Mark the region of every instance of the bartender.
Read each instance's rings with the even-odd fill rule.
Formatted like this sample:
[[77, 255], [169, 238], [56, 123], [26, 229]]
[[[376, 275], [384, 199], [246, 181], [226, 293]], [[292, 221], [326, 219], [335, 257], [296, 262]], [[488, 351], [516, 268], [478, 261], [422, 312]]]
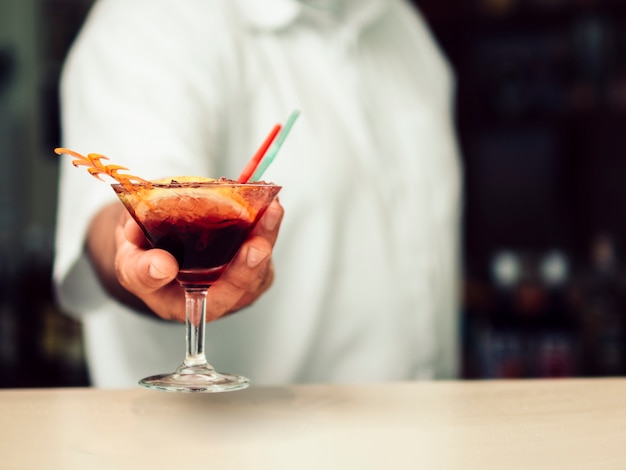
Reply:
[[[245, 374], [258, 384], [317, 382], [373, 382], [457, 377], [458, 369], [458, 308], [461, 177], [452, 112], [454, 83], [451, 70], [418, 10], [403, 0], [196, 0], [97, 0], [70, 52], [63, 71], [61, 91], [63, 146], [82, 152], [101, 152], [145, 179], [185, 175], [235, 178], [270, 128], [297, 107], [302, 114], [280, 154], [263, 178], [281, 185], [280, 202], [272, 206], [222, 278], [209, 291], [210, 324], [207, 329], [207, 354], [217, 368]], [[97, 387], [130, 387], [147, 374], [175, 368], [181, 358], [185, 298], [174, 280], [178, 269], [175, 260], [161, 250], [148, 250], [144, 237], [109, 188], [73, 168], [68, 157], [61, 165], [54, 279], [62, 308], [82, 321], [91, 381]]]

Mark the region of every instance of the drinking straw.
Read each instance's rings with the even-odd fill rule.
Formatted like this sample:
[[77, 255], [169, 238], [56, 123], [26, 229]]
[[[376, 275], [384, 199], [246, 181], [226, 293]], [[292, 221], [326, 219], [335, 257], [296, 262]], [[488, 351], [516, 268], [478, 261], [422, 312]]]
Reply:
[[240, 183], [246, 183], [250, 178], [256, 169], [258, 165], [278, 133], [282, 127], [281, 124], [276, 124], [270, 132], [255, 154], [253, 156], [247, 164], [240, 175], [237, 181]]
[[250, 181], [255, 182], [260, 180], [262, 175], [272, 162], [277, 154], [289, 133], [300, 112], [299, 110], [294, 110], [290, 116], [275, 140], [261, 161], [250, 180]]

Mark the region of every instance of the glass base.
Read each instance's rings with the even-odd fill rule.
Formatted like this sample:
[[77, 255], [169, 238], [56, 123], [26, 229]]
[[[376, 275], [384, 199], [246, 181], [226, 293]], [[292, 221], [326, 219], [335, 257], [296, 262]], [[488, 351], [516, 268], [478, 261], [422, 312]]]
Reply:
[[230, 374], [218, 373], [210, 366], [197, 366], [193, 367], [181, 366], [174, 373], [151, 376], [140, 380], [139, 384], [144, 387], [151, 389], [172, 392], [203, 393], [214, 393], [241, 390], [249, 387], [250, 383], [248, 378]]

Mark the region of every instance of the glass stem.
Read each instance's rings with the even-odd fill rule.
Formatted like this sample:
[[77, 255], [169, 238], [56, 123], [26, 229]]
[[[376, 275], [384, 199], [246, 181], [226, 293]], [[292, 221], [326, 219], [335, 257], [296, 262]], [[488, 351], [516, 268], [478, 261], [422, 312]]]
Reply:
[[205, 339], [206, 307], [207, 287], [189, 287], [185, 288], [186, 309], [186, 356], [183, 364], [188, 367], [195, 367], [208, 366], [204, 351]]

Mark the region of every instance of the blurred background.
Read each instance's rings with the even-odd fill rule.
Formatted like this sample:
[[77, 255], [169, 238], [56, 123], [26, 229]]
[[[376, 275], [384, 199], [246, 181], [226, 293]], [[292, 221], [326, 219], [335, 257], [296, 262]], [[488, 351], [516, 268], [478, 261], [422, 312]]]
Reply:
[[[626, 126], [626, 2], [622, 0], [416, 0], [457, 74], [457, 125], [462, 147], [466, 189], [464, 231], [465, 266], [462, 319], [463, 377], [474, 379], [626, 375], [626, 307], [623, 246], [626, 240], [626, 166], [621, 144]], [[1, 0], [0, 5], [0, 253], [0, 387], [88, 386], [79, 324], [62, 315], [55, 304], [51, 283], [57, 164], [52, 149], [60, 143], [57, 88], [62, 62], [93, 0]]]

